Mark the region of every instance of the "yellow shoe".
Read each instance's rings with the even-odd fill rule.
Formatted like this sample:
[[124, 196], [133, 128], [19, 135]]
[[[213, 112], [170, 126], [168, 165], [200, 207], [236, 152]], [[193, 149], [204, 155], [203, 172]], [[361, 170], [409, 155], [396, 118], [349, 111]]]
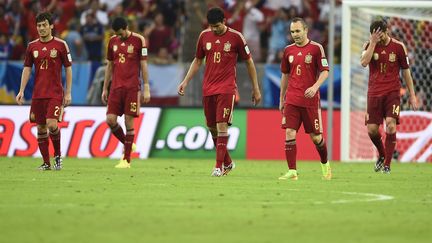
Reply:
[[123, 169], [128, 168], [130, 168], [130, 163], [127, 162], [127, 160], [123, 160], [123, 159], [114, 167], [117, 168]]
[[290, 169], [286, 174], [278, 178], [280, 180], [298, 180], [297, 172], [296, 170], [292, 170]]
[[330, 168], [330, 163], [329, 160], [326, 164], [322, 164], [321, 162], [322, 172], [323, 176], [322, 177], [323, 180], [331, 180], [332, 176], [331, 167]]
[[[135, 152], [137, 148], [136, 144], [134, 143], [133, 142], [131, 149], [131, 153]], [[123, 153], [121, 159], [119, 160], [119, 164], [123, 162], [122, 161], [124, 157], [124, 150], [123, 148]]]

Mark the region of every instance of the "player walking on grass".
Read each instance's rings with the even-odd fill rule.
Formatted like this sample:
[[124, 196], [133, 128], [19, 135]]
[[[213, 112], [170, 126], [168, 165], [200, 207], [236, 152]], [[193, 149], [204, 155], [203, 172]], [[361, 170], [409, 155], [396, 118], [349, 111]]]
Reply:
[[[150, 92], [147, 68], [147, 49], [144, 37], [128, 30], [126, 19], [118, 17], [113, 20], [112, 25], [115, 35], [109, 41], [107, 49], [107, 64], [102, 94], [101, 98], [104, 104], [108, 103], [107, 110], [106, 121], [112, 132], [119, 141], [124, 144], [124, 156], [114, 168], [130, 168], [131, 156], [130, 156], [134, 146], [134, 118], [139, 116], [140, 106], [140, 102], [148, 103], [150, 100]], [[125, 126], [127, 130], [125, 135], [122, 128], [117, 122], [117, 117], [125, 114]], [[140, 70], [144, 82], [144, 86], [141, 93], [141, 83], [139, 78]], [[108, 95], [108, 88], [112, 79], [109, 96]]]
[[[374, 168], [375, 172], [381, 171], [386, 174], [390, 174], [390, 165], [392, 157], [396, 144], [396, 125], [399, 124], [400, 104], [400, 89], [401, 87], [399, 73], [402, 69], [402, 75], [406, 83], [410, 96], [409, 101], [411, 106], [415, 111], [417, 108], [417, 102], [412, 79], [409, 67], [409, 61], [405, 45], [401, 42], [389, 36], [387, 29], [387, 24], [382, 18], [371, 23], [370, 28], [370, 39], [364, 46], [364, 50], [361, 57], [361, 64], [364, 68], [369, 65], [369, 76], [367, 106], [367, 113], [365, 119], [369, 136], [372, 142], [376, 147], [379, 153], [379, 157]], [[386, 130], [385, 147], [383, 144], [379, 130], [379, 126], [383, 123], [385, 119]]]
[[[51, 166], [49, 152], [49, 143], [48, 136], [50, 137], [54, 148], [54, 170], [61, 170], [62, 166], [61, 150], [60, 145], [60, 130], [57, 123], [62, 120], [63, 108], [71, 104], [71, 89], [72, 79], [71, 56], [66, 42], [56, 37], [52, 37], [53, 23], [51, 13], [41, 13], [36, 16], [36, 25], [39, 36], [39, 38], [29, 43], [26, 52], [24, 63], [24, 68], [22, 72], [21, 83], [19, 92], [16, 97], [16, 102], [21, 106], [24, 102], [24, 90], [30, 78], [33, 64], [35, 67], [35, 75], [31, 106], [30, 111], [30, 121], [37, 124], [37, 136], [38, 144], [43, 160], [43, 164], [37, 168], [41, 170], [50, 170]], [[63, 90], [62, 79], [62, 66], [64, 66], [66, 75], [66, 91]]]
[[323, 179], [330, 180], [332, 176], [331, 171], [330, 164], [327, 158], [327, 149], [326, 144], [322, 135], [323, 130], [321, 116], [319, 88], [328, 76], [328, 65], [323, 47], [319, 43], [309, 40], [307, 36], [308, 28], [304, 20], [300, 18], [294, 18], [291, 23], [290, 28], [291, 34], [295, 43], [290, 45], [285, 48], [283, 57], [281, 63], [281, 69], [282, 75], [281, 80], [280, 103], [279, 108], [283, 116], [282, 121], [282, 128], [286, 130], [285, 153], [289, 169], [287, 173], [278, 178], [282, 180], [297, 180], [298, 178], [296, 167], [296, 155], [297, 151], [296, 142], [296, 135], [302, 123], [305, 130], [310, 136], [320, 156]]
[[227, 150], [228, 136], [228, 126], [231, 125], [236, 92], [237, 88], [236, 83], [236, 66], [238, 55], [242, 59], [246, 61], [247, 70], [253, 86], [252, 93], [252, 100], [255, 105], [259, 103], [261, 99], [261, 95], [258, 84], [255, 66], [246, 42], [241, 33], [230, 28], [225, 25], [226, 21], [222, 8], [215, 7], [208, 10], [207, 15], [207, 19], [210, 27], [201, 32], [197, 43], [196, 54], [187, 74], [178, 87], [178, 94], [183, 96], [189, 82], [199, 69], [204, 59], [206, 60], [203, 84], [203, 103], [207, 126], [212, 135], [216, 150], [216, 163], [211, 175], [219, 177], [226, 174], [234, 168], [235, 164], [233, 163]]

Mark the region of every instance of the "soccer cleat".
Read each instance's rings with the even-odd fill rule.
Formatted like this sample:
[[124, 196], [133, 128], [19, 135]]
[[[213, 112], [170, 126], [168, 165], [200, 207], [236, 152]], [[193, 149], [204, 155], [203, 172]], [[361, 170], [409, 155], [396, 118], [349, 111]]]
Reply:
[[38, 170], [42, 170], [43, 171], [47, 170], [51, 170], [51, 166], [49, 164], [43, 163], [42, 165], [38, 167]]
[[117, 168], [121, 169], [130, 168], [130, 162], [129, 164], [127, 160], [120, 160], [120, 162], [114, 167]]
[[224, 176], [228, 174], [229, 172], [235, 168], [235, 164], [236, 163], [232, 162], [227, 166], [223, 165], [223, 174]]
[[56, 170], [61, 170], [62, 168], [62, 158], [59, 156], [55, 156], [54, 159], [54, 165], [53, 169]]
[[279, 177], [278, 179], [281, 180], [298, 180], [298, 178], [297, 171], [295, 170], [291, 170], [291, 169], [284, 175]]
[[214, 168], [211, 174], [212, 177], [221, 177], [223, 174], [222, 170], [219, 168]]
[[375, 164], [374, 171], [376, 172], [380, 172], [378, 171], [382, 170], [383, 166], [384, 166], [384, 162], [385, 158], [383, 157], [379, 157]]
[[385, 174], [390, 174], [391, 169], [390, 168], [389, 166], [384, 166], [382, 170], [382, 173]]
[[331, 180], [332, 176], [331, 168], [330, 166], [330, 162], [325, 163], [327, 164], [323, 164], [321, 163], [322, 172], [323, 176], [322, 179], [325, 180]]
[[[137, 148], [136, 144], [134, 143], [132, 143], [131, 153], [135, 152]], [[124, 161], [124, 151], [123, 149], [123, 154], [120, 160], [119, 161], [119, 165], [122, 161], [123, 159]]]

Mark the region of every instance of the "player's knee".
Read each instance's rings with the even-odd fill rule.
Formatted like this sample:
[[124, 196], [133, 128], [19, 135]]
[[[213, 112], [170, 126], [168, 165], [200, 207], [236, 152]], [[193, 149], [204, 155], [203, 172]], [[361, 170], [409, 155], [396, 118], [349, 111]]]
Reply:
[[311, 136], [313, 143], [316, 145], [320, 144], [322, 141], [322, 136], [321, 134], [315, 135], [315, 134]]
[[292, 140], [296, 138], [296, 130], [292, 129], [286, 129], [286, 140]]
[[208, 129], [210, 132], [212, 136], [212, 137], [216, 137], [217, 135], [217, 128], [215, 127], [208, 127]]
[[47, 127], [49, 131], [55, 131], [57, 128], [57, 122], [55, 121], [48, 121], [47, 123]]
[[106, 119], [106, 123], [107, 123], [109, 127], [115, 127], [117, 124], [117, 120], [111, 117], [107, 117]]

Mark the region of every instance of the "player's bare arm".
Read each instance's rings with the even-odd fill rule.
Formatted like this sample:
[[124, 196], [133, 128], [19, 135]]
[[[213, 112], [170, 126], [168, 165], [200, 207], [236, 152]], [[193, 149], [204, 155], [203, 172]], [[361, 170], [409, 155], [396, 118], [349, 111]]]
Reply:
[[370, 34], [369, 43], [369, 44], [366, 50], [364, 51], [363, 52], [361, 56], [361, 65], [364, 67], [366, 67], [370, 62], [373, 55], [373, 52], [377, 43], [378, 43], [384, 34], [379, 28], [377, 29], [376, 29]]
[[283, 113], [284, 105], [286, 92], [287, 90], [288, 84], [288, 80], [289, 74], [283, 73], [282, 74], [280, 84], [280, 96], [279, 109], [283, 115]]
[[72, 100], [71, 94], [72, 82], [72, 67], [70, 66], [65, 68], [66, 80], [66, 90], [64, 95], [63, 104], [65, 107], [70, 105]]
[[199, 69], [202, 64], [203, 60], [203, 59], [194, 58], [186, 75], [182, 82], [179, 84], [178, 89], [178, 93], [180, 96], [184, 96], [185, 92], [185, 89], [192, 78], [196, 73]]
[[408, 89], [410, 97], [409, 100], [411, 107], [413, 110], [417, 110], [418, 108], [417, 100], [415, 92], [412, 78], [411, 74], [410, 69], [402, 69], [402, 73], [403, 79], [404, 79]]
[[307, 98], [313, 98], [318, 91], [320, 87], [324, 82], [327, 79], [329, 71], [325, 70], [321, 72], [317, 80], [314, 84], [314, 85], [305, 90], [304, 96]]
[[250, 59], [246, 60], [246, 64], [248, 72], [252, 85], [252, 99], [253, 105], [256, 105], [260, 103], [261, 99], [261, 94], [258, 83], [256, 71], [254, 63], [252, 58], [248, 58]]
[[148, 103], [150, 100], [151, 99], [149, 82], [148, 77], [148, 73], [147, 62], [146, 60], [142, 60], [140, 61], [142, 77], [144, 85], [142, 93], [141, 101], [144, 103]]
[[101, 94], [101, 99], [104, 104], [107, 104], [108, 98], [108, 88], [110, 81], [111, 83], [112, 73], [112, 69], [113, 71], [112, 64], [113, 66], [112, 61], [107, 61], [107, 66], [106, 68], [104, 81], [102, 95]]
[[22, 74], [21, 81], [20, 89], [16, 97], [16, 102], [20, 105], [22, 105], [24, 102], [24, 91], [27, 84], [29, 80], [31, 73], [31, 67], [24, 67]]

